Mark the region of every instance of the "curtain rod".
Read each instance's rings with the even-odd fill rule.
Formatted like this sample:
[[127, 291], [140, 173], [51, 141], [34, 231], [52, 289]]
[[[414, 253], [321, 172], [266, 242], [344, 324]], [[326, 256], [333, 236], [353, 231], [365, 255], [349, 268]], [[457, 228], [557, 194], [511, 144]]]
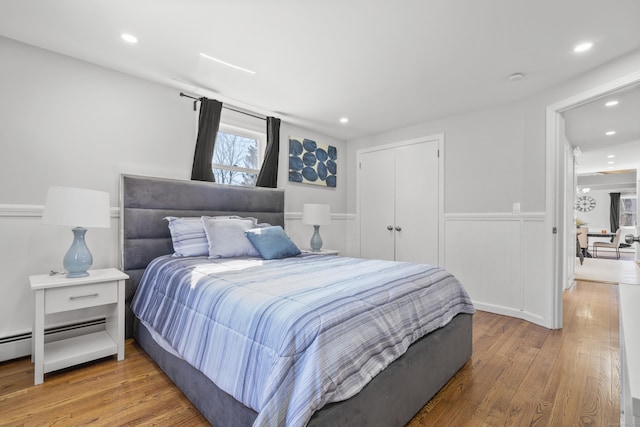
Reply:
[[[243, 111], [229, 107], [223, 104], [223, 108], [249, 116], [262, 120], [266, 120], [266, 118], [264, 117], [259, 116]], [[180, 96], [182, 97], [186, 97], [194, 100], [194, 111], [196, 111], [196, 103], [201, 100], [200, 99], [186, 94], [182, 92], [180, 92]]]

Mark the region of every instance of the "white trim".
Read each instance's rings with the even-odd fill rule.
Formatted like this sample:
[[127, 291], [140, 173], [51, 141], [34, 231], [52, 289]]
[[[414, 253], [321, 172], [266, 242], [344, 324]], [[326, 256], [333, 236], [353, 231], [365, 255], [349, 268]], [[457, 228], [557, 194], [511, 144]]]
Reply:
[[[44, 206], [42, 205], [10, 205], [0, 204], [0, 217], [5, 217], [26, 218], [30, 217], [34, 218], [38, 218], [42, 217]], [[357, 215], [349, 213], [331, 213], [331, 220], [357, 220]], [[285, 212], [285, 219], [290, 220], [302, 220], [302, 212]], [[111, 207], [111, 211], [110, 214], [111, 218], [120, 218], [120, 211], [118, 207]]]
[[[42, 217], [44, 206], [42, 205], [12, 205], [0, 204], [0, 217], [5, 217], [26, 218], [30, 217], [34, 218], [38, 218]], [[357, 215], [350, 213], [331, 213], [331, 220], [357, 220]], [[302, 212], [285, 212], [285, 219], [292, 220], [302, 220]], [[110, 214], [111, 218], [120, 218], [120, 211], [118, 207], [110, 207], [111, 211]]]
[[508, 307], [486, 303], [478, 301], [472, 300], [473, 304], [477, 310], [503, 315], [520, 319], [525, 320], [538, 325], [544, 325], [544, 320], [542, 316], [522, 310], [519, 310]]
[[[13, 217], [17, 218], [34, 217], [38, 218], [42, 217], [44, 209], [44, 205], [20, 205], [4, 204], [0, 204], [0, 217]], [[110, 207], [110, 218], [118, 218], [120, 214], [118, 207]]]
[[558, 206], [562, 196], [559, 192], [560, 186], [559, 179], [563, 178], [564, 165], [559, 165], [557, 160], [561, 157], [559, 151], [563, 147], [558, 136], [558, 115], [571, 108], [585, 103], [614, 91], [640, 82], [640, 70], [550, 105], [546, 109], [546, 216], [545, 220], [548, 233], [545, 234], [545, 245], [549, 250], [549, 257], [544, 270], [548, 272], [548, 283], [552, 284], [549, 289], [552, 303], [549, 314], [553, 328], [562, 328], [562, 295], [564, 287], [562, 280], [562, 272], [564, 268], [565, 259], [558, 259], [557, 254], [561, 254], [564, 243], [564, 239], [557, 239], [558, 234], [550, 234], [553, 227], [558, 227], [558, 233], [563, 233], [564, 218], [559, 218], [560, 212]]
[[444, 210], [445, 197], [444, 186], [444, 181], [445, 173], [444, 175], [445, 141], [445, 133], [441, 133], [430, 136], [438, 140], [438, 151], [439, 155], [438, 161], [439, 179], [438, 177], [439, 185], [438, 191], [439, 197], [439, 208], [438, 213], [439, 221], [438, 244], [438, 254], [439, 266], [445, 266], [445, 233]]
[[493, 221], [491, 220], [500, 221], [543, 221], [545, 218], [545, 212], [526, 212], [517, 214], [509, 213], [450, 213], [444, 214], [444, 220], [447, 221]]
[[43, 213], [44, 205], [14, 205], [0, 204], [0, 217], [41, 217]]
[[391, 143], [364, 148], [357, 151], [358, 159], [361, 154], [384, 150], [421, 143], [436, 140], [441, 141], [444, 139], [444, 135], [445, 134], [441, 133], [422, 137], [405, 140], [395, 142]]
[[[357, 218], [356, 214], [342, 213], [331, 213], [330, 218], [332, 220], [356, 220]], [[302, 220], [302, 212], [285, 212], [285, 220]]]

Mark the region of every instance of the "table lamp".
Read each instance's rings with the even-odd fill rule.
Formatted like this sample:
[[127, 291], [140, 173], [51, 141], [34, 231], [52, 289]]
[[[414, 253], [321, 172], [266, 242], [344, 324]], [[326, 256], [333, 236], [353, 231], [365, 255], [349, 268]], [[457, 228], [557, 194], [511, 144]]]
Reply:
[[63, 260], [63, 264], [67, 272], [67, 277], [72, 278], [83, 277], [89, 275], [87, 271], [93, 263], [93, 257], [85, 242], [85, 235], [88, 228], [110, 228], [110, 207], [109, 194], [101, 191], [69, 187], [51, 187], [48, 192], [43, 213], [42, 222], [46, 224], [71, 226], [74, 237], [73, 241]]
[[322, 204], [304, 204], [303, 209], [302, 220], [304, 224], [313, 225], [314, 227], [314, 231], [310, 243], [311, 250], [314, 252], [320, 252], [323, 242], [319, 233], [319, 225], [326, 225], [330, 224], [330, 206]]

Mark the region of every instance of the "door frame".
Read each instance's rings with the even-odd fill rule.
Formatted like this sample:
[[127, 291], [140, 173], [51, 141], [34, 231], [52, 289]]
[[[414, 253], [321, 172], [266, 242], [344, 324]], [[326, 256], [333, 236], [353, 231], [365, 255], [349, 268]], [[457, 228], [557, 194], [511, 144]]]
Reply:
[[361, 202], [360, 198], [361, 192], [360, 172], [361, 162], [361, 156], [366, 153], [426, 142], [437, 141], [438, 145], [438, 266], [444, 266], [444, 183], [445, 133], [440, 133], [426, 136], [363, 148], [356, 151], [356, 165], [357, 169], [356, 176], [356, 215], [358, 219], [358, 254], [361, 254], [361, 231], [360, 227], [361, 209]]
[[564, 148], [559, 133], [560, 114], [565, 111], [613, 92], [640, 82], [640, 71], [638, 71], [593, 88], [550, 105], [546, 109], [546, 201], [545, 228], [549, 231], [546, 235], [545, 247], [550, 248], [547, 266], [549, 289], [551, 293], [548, 317], [551, 321], [553, 330], [562, 328], [562, 315], [563, 311], [562, 297], [565, 285], [563, 279], [566, 261], [562, 255], [567, 246], [565, 226], [568, 220], [562, 215], [564, 204], [568, 195], [563, 193], [563, 183], [566, 170], [566, 162], [562, 161]]

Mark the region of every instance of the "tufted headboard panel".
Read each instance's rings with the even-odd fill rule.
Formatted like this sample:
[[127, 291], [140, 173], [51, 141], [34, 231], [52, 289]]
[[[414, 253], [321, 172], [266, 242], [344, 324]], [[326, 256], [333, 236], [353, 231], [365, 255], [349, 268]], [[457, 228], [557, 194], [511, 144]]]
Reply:
[[284, 191], [275, 189], [233, 186], [199, 181], [190, 181], [127, 175], [121, 175], [120, 184], [120, 246], [121, 252], [120, 269], [131, 277], [127, 280], [125, 298], [126, 336], [131, 338], [133, 329], [133, 314], [130, 308], [131, 301], [146, 267], [154, 258], [174, 252], [167, 221], [163, 219], [167, 216], [189, 217], [196, 216], [237, 215], [257, 218], [261, 222], [284, 226]]

